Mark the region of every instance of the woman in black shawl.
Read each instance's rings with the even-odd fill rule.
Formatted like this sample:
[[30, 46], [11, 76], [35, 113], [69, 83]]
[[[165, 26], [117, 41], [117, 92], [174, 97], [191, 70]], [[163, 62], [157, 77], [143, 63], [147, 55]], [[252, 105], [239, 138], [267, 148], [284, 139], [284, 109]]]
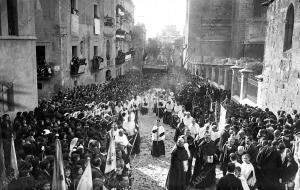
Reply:
[[185, 148], [184, 147], [184, 141], [183, 137], [179, 137], [175, 148], [172, 152], [171, 157], [171, 164], [166, 183], [166, 186], [168, 190], [185, 190], [187, 189], [186, 182], [186, 174], [188, 167], [188, 154]]

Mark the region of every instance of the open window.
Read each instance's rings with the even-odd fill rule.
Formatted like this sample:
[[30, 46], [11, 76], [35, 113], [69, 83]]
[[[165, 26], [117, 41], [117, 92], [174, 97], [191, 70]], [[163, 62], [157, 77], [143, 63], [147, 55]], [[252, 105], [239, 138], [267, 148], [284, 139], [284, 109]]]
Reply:
[[8, 27], [8, 34], [11, 35], [17, 36], [19, 32], [18, 31], [18, 13], [17, 0], [7, 0], [7, 11]]

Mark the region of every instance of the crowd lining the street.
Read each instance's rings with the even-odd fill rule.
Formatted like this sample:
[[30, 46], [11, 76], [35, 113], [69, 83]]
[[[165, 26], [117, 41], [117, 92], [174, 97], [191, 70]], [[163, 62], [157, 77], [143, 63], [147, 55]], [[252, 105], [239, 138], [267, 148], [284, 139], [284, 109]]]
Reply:
[[[152, 156], [157, 157], [165, 154], [164, 146], [165, 134], [164, 128], [161, 123], [168, 124], [176, 130], [174, 138], [175, 146], [172, 152], [170, 169], [166, 183], [166, 187], [170, 190], [185, 190], [190, 186], [200, 189], [216, 185], [216, 167], [220, 167], [225, 177], [220, 180], [217, 186], [218, 190], [230, 189], [227, 177], [228, 175], [234, 179], [234, 189], [248, 190], [256, 189], [269, 190], [293, 189], [295, 176], [298, 169], [299, 161], [294, 159], [294, 135], [299, 131], [299, 115], [296, 110], [291, 114], [281, 111], [275, 114], [268, 110], [239, 105], [230, 100], [230, 92], [215, 88], [205, 81], [180, 70], [166, 74], [149, 74], [131, 73], [112, 80], [109, 84], [80, 86], [60, 92], [50, 100], [41, 100], [38, 107], [33, 111], [18, 113], [12, 122], [8, 114], [3, 115], [1, 119], [1, 139], [3, 144], [5, 176], [2, 186], [9, 189], [35, 189], [50, 190], [53, 185], [53, 168], [55, 157], [57, 139], [60, 139], [64, 169], [64, 179], [67, 190], [76, 190], [89, 160], [92, 166], [92, 181], [94, 190], [110, 189], [114, 188], [121, 190], [130, 189], [132, 181], [132, 155], [139, 154], [140, 150], [139, 122], [139, 114], [145, 115], [152, 111], [156, 114], [159, 119], [152, 131]], [[222, 127], [217, 124], [216, 104], [222, 104], [227, 110], [227, 121]], [[116, 167], [115, 171], [107, 168], [112, 165], [111, 142], [115, 142]], [[18, 174], [12, 164], [12, 155], [10, 151], [14, 141], [18, 170]]]

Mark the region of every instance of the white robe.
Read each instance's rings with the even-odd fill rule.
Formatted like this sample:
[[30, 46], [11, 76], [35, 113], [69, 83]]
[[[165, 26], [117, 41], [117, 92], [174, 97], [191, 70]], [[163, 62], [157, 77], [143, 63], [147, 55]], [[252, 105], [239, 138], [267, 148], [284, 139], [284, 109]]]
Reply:
[[165, 131], [165, 130], [163, 126], [162, 125], [158, 127], [155, 125], [152, 129], [153, 130], [151, 131], [158, 130], [154, 133], [152, 132], [152, 141], [159, 141], [163, 140], [164, 142], [165, 138], [165, 135], [164, 135], [160, 137], [161, 134], [166, 132]]
[[[254, 186], [256, 182], [256, 178], [254, 168], [252, 164], [251, 163], [247, 164], [248, 163], [242, 163], [241, 166], [241, 176], [242, 176], [247, 180], [247, 184], [252, 187]], [[249, 180], [248, 178], [250, 175], [251, 171], [253, 171], [253, 175]]]

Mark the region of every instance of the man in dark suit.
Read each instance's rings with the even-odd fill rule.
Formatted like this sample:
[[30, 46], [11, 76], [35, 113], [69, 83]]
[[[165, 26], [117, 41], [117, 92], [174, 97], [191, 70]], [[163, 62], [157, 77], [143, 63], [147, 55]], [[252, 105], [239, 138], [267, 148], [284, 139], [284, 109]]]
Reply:
[[235, 165], [234, 163], [230, 163], [229, 162], [227, 171], [228, 171], [226, 176], [222, 177], [217, 185], [217, 186], [216, 190], [243, 190], [242, 184], [240, 180], [234, 175]]

